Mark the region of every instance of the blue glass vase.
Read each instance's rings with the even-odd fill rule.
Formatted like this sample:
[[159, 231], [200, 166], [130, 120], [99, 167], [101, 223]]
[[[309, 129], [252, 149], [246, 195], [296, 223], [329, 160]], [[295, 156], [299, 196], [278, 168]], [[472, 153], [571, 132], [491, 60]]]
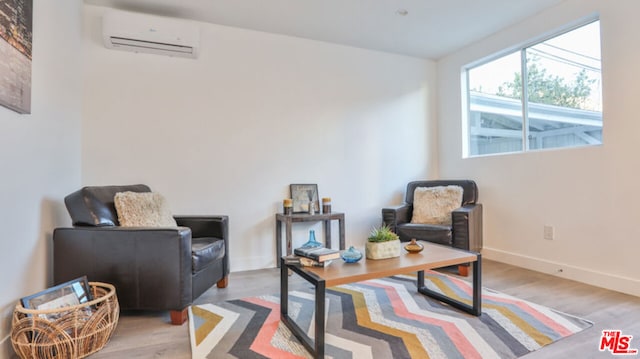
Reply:
[[301, 248], [309, 248], [320, 247], [324, 246], [320, 242], [316, 241], [315, 232], [314, 230], [310, 230], [309, 235], [309, 240], [301, 246], [303, 247]]
[[341, 253], [341, 258], [347, 263], [355, 263], [359, 261], [363, 256], [362, 252], [361, 252], [352, 246], [351, 246], [346, 250], [342, 252]]

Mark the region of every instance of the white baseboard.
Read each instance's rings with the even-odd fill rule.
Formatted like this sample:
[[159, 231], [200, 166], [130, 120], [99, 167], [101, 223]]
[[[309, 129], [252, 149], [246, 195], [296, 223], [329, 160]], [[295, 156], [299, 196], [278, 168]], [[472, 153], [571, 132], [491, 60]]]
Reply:
[[231, 262], [230, 267], [230, 272], [237, 272], [255, 270], [263, 269], [268, 268], [272, 268], [276, 267], [273, 254], [268, 256], [256, 256], [240, 258], [236, 258]]
[[523, 255], [491, 248], [483, 247], [482, 252], [483, 258], [492, 260], [564, 278], [603, 288], [636, 296], [640, 296], [640, 280], [596, 271], [590, 269]]

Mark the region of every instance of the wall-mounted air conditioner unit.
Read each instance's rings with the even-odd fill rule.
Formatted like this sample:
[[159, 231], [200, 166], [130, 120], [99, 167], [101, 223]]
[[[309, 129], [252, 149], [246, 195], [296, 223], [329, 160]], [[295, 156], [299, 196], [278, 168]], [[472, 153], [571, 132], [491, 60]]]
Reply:
[[127, 51], [140, 52], [173, 56], [196, 58], [198, 53], [199, 37], [199, 30], [196, 24], [185, 20], [113, 10], [105, 12], [103, 19], [103, 38], [104, 44], [107, 48]]

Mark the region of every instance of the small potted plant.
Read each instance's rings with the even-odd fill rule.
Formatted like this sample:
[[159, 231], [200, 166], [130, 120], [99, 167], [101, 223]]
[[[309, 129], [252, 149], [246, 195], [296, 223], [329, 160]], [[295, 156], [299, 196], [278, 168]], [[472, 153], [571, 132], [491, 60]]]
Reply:
[[382, 259], [396, 257], [400, 255], [401, 248], [400, 243], [399, 236], [391, 230], [391, 228], [384, 223], [381, 227], [372, 229], [365, 247], [366, 258], [371, 259]]

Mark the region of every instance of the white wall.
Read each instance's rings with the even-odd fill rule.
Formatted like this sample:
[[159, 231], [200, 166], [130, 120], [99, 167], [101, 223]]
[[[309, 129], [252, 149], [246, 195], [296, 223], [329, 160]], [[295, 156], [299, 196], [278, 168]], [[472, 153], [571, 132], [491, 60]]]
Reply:
[[14, 307], [19, 298], [43, 289], [52, 284], [51, 259], [51, 238], [53, 228], [68, 224], [69, 219], [61, 199], [80, 184], [80, 157], [81, 73], [81, 4], [77, 2], [58, 2], [35, 0], [33, 17], [32, 106], [30, 115], [20, 115], [0, 106], [0, 166], [2, 170], [2, 185], [0, 189], [0, 215], [3, 231], [0, 242], [0, 358], [7, 358], [13, 352], [9, 339], [11, 316]]
[[[201, 55], [195, 60], [109, 50], [102, 45], [100, 19], [105, 8], [85, 5], [85, 50], [82, 181], [84, 185], [143, 183], [164, 194], [176, 214], [226, 214], [230, 216], [231, 271], [275, 267], [275, 212], [281, 211], [282, 199], [288, 196], [290, 183], [317, 183], [321, 197], [332, 197], [334, 210], [346, 213], [347, 244], [363, 245], [368, 231], [381, 221], [380, 209], [385, 205], [399, 203], [407, 181], [435, 175], [435, 165], [431, 160], [435, 146], [434, 109], [435, 64], [431, 61], [198, 22], [201, 32]], [[308, 226], [301, 224], [297, 227], [294, 246], [306, 241]]]
[[[438, 61], [439, 125], [441, 139], [438, 150], [441, 177], [473, 178], [479, 183], [481, 201], [485, 204], [484, 251], [485, 257], [640, 296], [640, 274], [637, 270], [637, 255], [640, 250], [639, 203], [640, 193], [637, 189], [638, 175], [637, 140], [640, 129], [637, 106], [640, 90], [637, 85], [640, 80], [640, 42], [634, 40], [634, 35], [640, 33], [640, 24], [637, 20], [640, 4], [633, 0], [620, 0], [614, 2], [571, 0]], [[464, 65], [504, 49], [522, 43], [596, 12], [600, 13], [602, 45], [604, 140], [603, 146], [462, 159], [461, 112], [461, 70]], [[556, 239], [552, 241], [543, 239], [543, 225], [555, 226]]]

